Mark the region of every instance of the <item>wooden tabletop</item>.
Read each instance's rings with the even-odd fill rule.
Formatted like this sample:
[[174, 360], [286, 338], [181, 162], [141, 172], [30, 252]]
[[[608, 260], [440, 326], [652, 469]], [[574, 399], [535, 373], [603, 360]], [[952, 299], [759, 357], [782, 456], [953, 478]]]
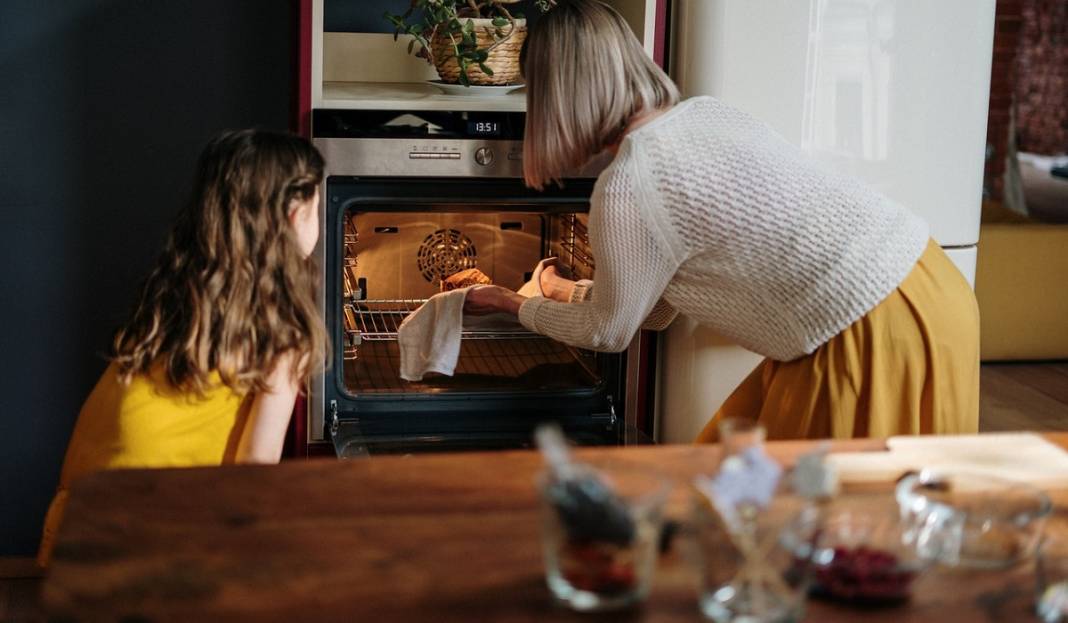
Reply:
[[[88, 477], [73, 489], [53, 563], [41, 595], [49, 615], [85, 620], [190, 621], [359, 621], [486, 621], [601, 620], [599, 616], [573, 614], [554, 604], [544, 583], [536, 493], [533, 484], [541, 459], [531, 451], [373, 458], [368, 460], [291, 462], [280, 465], [168, 470], [107, 471]], [[859, 610], [810, 599], [805, 621], [1032, 621], [1033, 571], [1028, 563], [1008, 572], [964, 573], [937, 569], [920, 578], [910, 604], [883, 610]], [[661, 559], [650, 598], [643, 607], [624, 614], [603, 615], [604, 620], [698, 621], [695, 573], [677, 546]], [[583, 450], [581, 456], [609, 455], [621, 461], [652, 465], [683, 482], [717, 464], [716, 446], [658, 446]], [[806, 442], [769, 443], [771, 455], [787, 465], [813, 444]], [[833, 450], [884, 450], [881, 440], [835, 442]], [[675, 487], [668, 514], [685, 513], [685, 488]], [[1068, 433], [1047, 437], [1068, 448]], [[1054, 495], [1058, 508], [1068, 508], [1068, 496]]]

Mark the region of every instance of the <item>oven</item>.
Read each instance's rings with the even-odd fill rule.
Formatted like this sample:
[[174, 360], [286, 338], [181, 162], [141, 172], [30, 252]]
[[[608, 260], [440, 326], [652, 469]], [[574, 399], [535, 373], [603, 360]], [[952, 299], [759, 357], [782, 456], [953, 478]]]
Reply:
[[539, 192], [526, 188], [521, 180], [523, 113], [498, 111], [322, 110], [313, 112], [313, 141], [325, 157], [327, 169], [321, 194], [321, 237], [317, 252], [323, 275], [320, 302], [332, 344], [329, 365], [309, 383], [306, 438], [310, 448], [331, 449], [340, 457], [445, 450], [516, 448], [530, 446], [532, 428], [544, 421], [556, 421], [576, 443], [596, 445], [631, 443], [649, 438], [654, 430], [649, 416], [651, 352], [648, 338], [636, 340], [625, 353], [606, 354], [577, 349], [514, 326], [466, 321], [454, 376], [429, 375], [417, 383], [400, 379], [397, 331], [400, 321], [440, 289], [441, 280], [462, 269], [477, 268], [496, 284], [518, 290], [541, 258], [554, 256], [578, 278], [594, 278], [595, 266], [586, 228], [590, 194], [598, 168], [593, 164], [560, 187]]

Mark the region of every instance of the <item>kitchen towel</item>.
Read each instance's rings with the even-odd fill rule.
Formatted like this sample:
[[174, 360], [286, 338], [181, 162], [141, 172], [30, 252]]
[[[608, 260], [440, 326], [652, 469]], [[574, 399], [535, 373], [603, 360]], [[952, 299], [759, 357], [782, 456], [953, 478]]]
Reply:
[[398, 338], [400, 353], [400, 377], [409, 381], [420, 381], [427, 372], [435, 372], [449, 376], [453, 374], [459, 354], [463, 321], [463, 306], [468, 292], [474, 285], [433, 295], [417, 310], [405, 318], [398, 329]]
[[[476, 285], [433, 295], [421, 307], [404, 319], [397, 331], [400, 354], [400, 378], [409, 381], [420, 381], [427, 373], [434, 372], [448, 376], [453, 375], [459, 357], [462, 334], [465, 324], [463, 308], [468, 292]], [[543, 268], [555, 262], [555, 258], [547, 258], [538, 263], [529, 282], [519, 289], [519, 293], [527, 297], [541, 296], [540, 277]], [[489, 325], [508, 324], [518, 329], [518, 321], [513, 317], [507, 317], [502, 321], [500, 313], [487, 316], [471, 318], [469, 324], [485, 328]]]

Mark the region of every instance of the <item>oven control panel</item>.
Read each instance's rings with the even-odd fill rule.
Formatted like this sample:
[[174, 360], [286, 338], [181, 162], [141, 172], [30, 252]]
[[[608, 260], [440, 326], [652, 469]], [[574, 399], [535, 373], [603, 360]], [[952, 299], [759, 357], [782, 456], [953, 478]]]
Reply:
[[431, 144], [385, 139], [317, 139], [313, 141], [326, 160], [329, 175], [381, 176], [398, 177], [522, 177], [522, 143], [518, 141], [483, 141], [461, 140], [439, 141]]
[[329, 174], [387, 176], [522, 177], [522, 142], [525, 114], [516, 112], [482, 111], [320, 110], [313, 111], [313, 141], [326, 158]]
[[461, 159], [461, 154], [457, 152], [443, 153], [413, 151], [409, 153], [409, 158], [419, 160], [442, 159], [457, 160]]

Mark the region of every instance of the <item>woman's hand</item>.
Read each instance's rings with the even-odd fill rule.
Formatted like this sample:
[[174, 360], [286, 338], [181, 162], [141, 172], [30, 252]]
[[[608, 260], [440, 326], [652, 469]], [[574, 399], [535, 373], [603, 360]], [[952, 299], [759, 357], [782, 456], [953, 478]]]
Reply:
[[539, 284], [544, 296], [551, 299], [562, 302], [569, 302], [576, 282], [565, 277], [559, 267], [555, 265], [550, 265], [543, 268], [539, 278]]
[[474, 286], [467, 294], [464, 305], [464, 313], [474, 315], [483, 315], [500, 312], [518, 316], [519, 308], [526, 299], [522, 296], [501, 286], [489, 285]]

